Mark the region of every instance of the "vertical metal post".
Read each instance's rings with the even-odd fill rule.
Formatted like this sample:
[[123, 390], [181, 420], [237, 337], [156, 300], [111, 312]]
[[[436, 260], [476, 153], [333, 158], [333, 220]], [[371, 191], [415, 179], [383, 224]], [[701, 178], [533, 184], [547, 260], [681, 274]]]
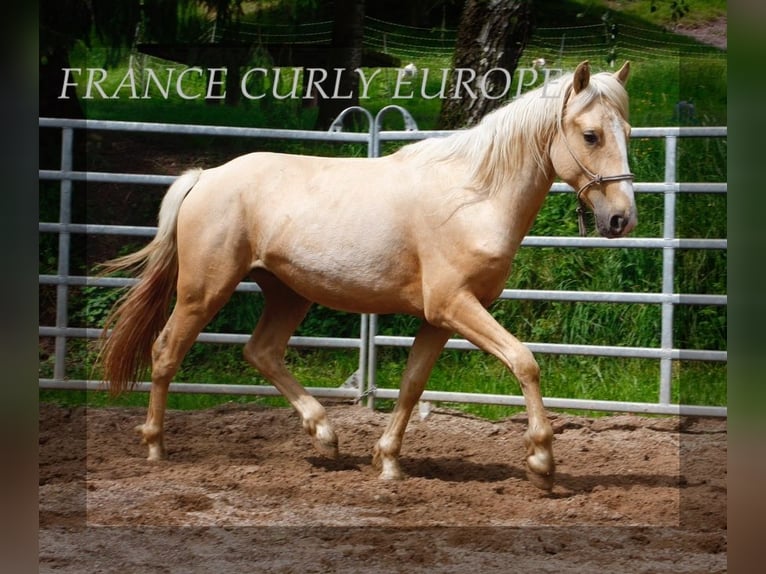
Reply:
[[[70, 264], [70, 236], [69, 225], [71, 221], [71, 210], [72, 180], [65, 177], [60, 182], [60, 203], [59, 222], [61, 226], [59, 233], [58, 263], [57, 272], [58, 276], [56, 310], [56, 328], [62, 330], [68, 327], [68, 284]], [[54, 379], [60, 381], [65, 379], [65, 368], [67, 336], [61, 333], [56, 336], [55, 345]], [[72, 171], [73, 159], [73, 128], [62, 128], [61, 171], [66, 173]]]
[[367, 349], [367, 390], [367, 406], [373, 410], [375, 407], [375, 392], [377, 387], [376, 368], [377, 359], [375, 338], [376, 338], [378, 326], [378, 314], [371, 314], [369, 317], [368, 342]]
[[[366, 376], [367, 388], [365, 392], [367, 399], [367, 407], [375, 409], [376, 374], [377, 352], [376, 338], [378, 326], [378, 317], [375, 313], [369, 316], [367, 355], [367, 372]], [[392, 111], [397, 112], [401, 115], [404, 122], [405, 131], [417, 131], [418, 127], [416, 122], [409, 112], [400, 106], [394, 105], [388, 105], [380, 110], [371, 124], [370, 143], [368, 157], [380, 157], [380, 133], [382, 129], [382, 121], [384, 116]]]
[[[367, 397], [367, 406], [374, 410], [376, 383], [376, 369], [375, 338], [377, 331], [377, 314], [363, 314], [363, 321], [366, 327], [365, 336], [362, 340], [360, 351], [364, 356], [364, 361], [360, 361], [360, 397]], [[369, 131], [368, 150], [367, 158], [375, 158], [379, 156], [379, 141], [377, 128], [371, 114], [367, 111]]]
[[[376, 347], [375, 338], [377, 334], [377, 330], [378, 318], [376, 314], [367, 314], [368, 321], [367, 338], [365, 344], [366, 362], [367, 370], [363, 376], [366, 382], [366, 387], [363, 395], [367, 397], [367, 406], [371, 409], [375, 409], [376, 373]], [[379, 115], [375, 122], [370, 118], [370, 138], [368, 146], [368, 158], [378, 158], [380, 154], [379, 127]]]
[[660, 384], [659, 403], [665, 405], [670, 403], [671, 399], [673, 332], [673, 323], [674, 305], [671, 300], [674, 289], [674, 264], [675, 250], [672, 243], [675, 238], [675, 226], [677, 163], [677, 135], [667, 135], [665, 139], [665, 179], [663, 238], [667, 243], [663, 248], [662, 283], [662, 293], [669, 299], [661, 304], [661, 348], [663, 355], [660, 361]]
[[368, 359], [369, 323], [369, 314], [360, 314], [360, 331], [359, 354], [359, 364], [357, 374], [358, 389], [357, 400], [361, 402], [365, 395], [367, 386], [367, 373], [369, 368]]
[[[374, 384], [368, 377], [370, 372], [374, 373], [374, 360], [371, 364], [369, 356], [370, 340], [376, 335], [371, 329], [377, 324], [369, 314], [360, 314], [360, 325], [359, 364], [357, 373], [358, 387], [358, 398], [360, 402], [366, 395], [369, 404], [373, 404]], [[359, 106], [353, 106], [343, 110], [334, 120], [328, 130], [330, 132], [343, 132], [344, 120], [346, 116], [356, 112], [360, 113], [367, 118], [368, 124], [367, 158], [377, 157], [378, 149], [377, 135], [372, 114], [364, 108]]]

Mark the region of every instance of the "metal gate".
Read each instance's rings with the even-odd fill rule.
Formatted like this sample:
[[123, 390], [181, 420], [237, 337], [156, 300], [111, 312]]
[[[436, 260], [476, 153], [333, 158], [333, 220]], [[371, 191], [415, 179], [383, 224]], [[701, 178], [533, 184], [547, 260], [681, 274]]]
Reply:
[[[655, 293], [504, 289], [501, 299], [640, 304], [661, 305], [660, 347], [641, 347], [526, 343], [534, 353], [644, 358], [660, 361], [660, 376], [657, 402], [640, 403], [548, 397], [543, 400], [547, 407], [647, 413], [727, 416], [727, 407], [671, 404], [672, 363], [679, 360], [727, 362], [727, 351], [674, 348], [673, 338], [674, 308], [679, 305], [727, 305], [727, 295], [674, 293], [674, 255], [677, 249], [727, 249], [726, 238], [676, 239], [676, 200], [679, 193], [727, 193], [727, 183], [693, 183], [676, 181], [678, 138], [726, 138], [727, 127], [669, 127], [665, 128], [632, 128], [631, 138], [662, 138], [665, 143], [664, 182], [634, 182], [636, 193], [656, 193], [664, 196], [663, 237], [647, 238], [547, 237], [527, 236], [521, 246], [579, 248], [629, 248], [662, 250], [662, 290]], [[364, 108], [351, 108], [342, 114], [328, 132], [172, 124], [40, 118], [39, 128], [61, 130], [61, 161], [59, 169], [40, 169], [39, 179], [59, 181], [60, 194], [59, 222], [39, 222], [40, 233], [58, 234], [57, 273], [39, 275], [40, 285], [56, 285], [56, 325], [39, 325], [39, 336], [55, 338], [54, 376], [38, 380], [41, 389], [99, 390], [104, 388], [100, 381], [71, 379], [66, 375], [66, 340], [74, 338], [98, 339], [102, 330], [70, 327], [68, 317], [68, 296], [70, 286], [126, 287], [134, 283], [133, 279], [76, 276], [70, 273], [70, 242], [72, 234], [102, 234], [152, 237], [157, 228], [128, 226], [72, 223], [72, 182], [103, 182], [168, 186], [176, 177], [165, 175], [73, 171], [73, 135], [76, 130], [133, 132], [359, 143], [367, 146], [368, 157], [378, 157], [382, 141], [410, 141], [447, 135], [452, 132], [418, 130], [415, 122], [403, 107], [387, 106], [374, 117]], [[383, 346], [411, 346], [412, 337], [378, 335], [376, 316], [361, 315], [359, 338], [317, 337], [291, 337], [291, 346], [345, 348], [359, 351], [358, 385], [353, 388], [307, 388], [316, 397], [367, 399], [372, 406], [375, 398], [390, 399], [398, 397], [398, 390], [376, 388], [377, 350]], [[279, 395], [275, 387], [264, 385], [240, 385], [173, 382], [172, 392], [265, 395]], [[423, 395], [423, 400], [522, 406], [522, 396], [427, 391]], [[197, 340], [203, 343], [245, 343], [250, 335], [202, 332]], [[347, 133], [342, 130], [344, 115], [359, 113], [368, 121], [368, 133]], [[382, 131], [382, 119], [393, 111], [404, 119], [404, 131]], [[473, 346], [465, 340], [451, 339], [446, 348], [473, 350]], [[237, 291], [259, 292], [257, 284], [243, 281]], [[551, 193], [573, 193], [569, 185], [556, 183]], [[151, 383], [141, 382], [135, 388], [147, 391]]]

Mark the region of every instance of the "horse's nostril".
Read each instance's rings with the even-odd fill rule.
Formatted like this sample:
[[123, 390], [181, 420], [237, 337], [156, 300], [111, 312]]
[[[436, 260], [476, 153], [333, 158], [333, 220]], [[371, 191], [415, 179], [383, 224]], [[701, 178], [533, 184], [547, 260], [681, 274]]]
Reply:
[[613, 215], [610, 220], [610, 227], [613, 232], [618, 233], [622, 232], [624, 230], [627, 223], [627, 219], [620, 215]]

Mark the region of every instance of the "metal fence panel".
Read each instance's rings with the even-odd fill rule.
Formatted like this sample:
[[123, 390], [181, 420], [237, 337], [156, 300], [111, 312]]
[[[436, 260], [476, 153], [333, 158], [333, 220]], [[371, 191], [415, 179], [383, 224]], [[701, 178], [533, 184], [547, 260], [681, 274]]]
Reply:
[[[678, 360], [727, 361], [727, 351], [673, 348], [674, 309], [678, 305], [727, 305], [727, 295], [674, 293], [674, 254], [677, 249], [727, 249], [726, 238], [681, 239], [675, 237], [677, 194], [682, 193], [727, 193], [727, 182], [699, 183], [676, 181], [678, 138], [699, 137], [726, 138], [727, 127], [665, 127], [661, 128], [633, 128], [631, 138], [662, 138], [665, 143], [665, 182], [635, 182], [636, 193], [662, 193], [664, 197], [663, 233], [662, 238], [526, 237], [521, 245], [531, 247], [662, 249], [663, 256], [661, 293], [637, 293], [504, 289], [501, 299], [640, 304], [657, 304], [661, 306], [661, 345], [657, 348], [557, 344], [531, 342], [527, 344], [533, 352], [614, 357], [636, 357], [660, 361], [659, 395], [657, 403], [635, 403], [546, 397], [547, 407], [666, 414], [694, 414], [708, 416], [727, 416], [727, 407], [671, 404], [670, 389], [673, 362]], [[60, 170], [39, 169], [39, 179], [59, 182], [60, 198], [59, 222], [39, 222], [39, 232], [58, 234], [58, 264], [56, 275], [40, 274], [40, 285], [56, 285], [56, 325], [39, 325], [39, 336], [56, 338], [53, 377], [39, 379], [39, 388], [92, 390], [104, 388], [99, 381], [69, 379], [65, 370], [66, 342], [69, 338], [99, 338], [101, 330], [69, 327], [67, 300], [70, 286], [126, 287], [135, 283], [133, 279], [70, 275], [70, 247], [72, 234], [98, 234], [152, 237], [156, 231], [154, 227], [71, 223], [72, 184], [77, 181], [168, 186], [176, 177], [164, 175], [73, 171], [73, 130], [94, 130], [280, 139], [289, 140], [362, 143], [367, 146], [369, 158], [379, 155], [381, 141], [413, 141], [430, 137], [443, 137], [453, 132], [419, 130], [407, 111], [397, 106], [387, 106], [374, 117], [361, 107], [346, 112], [361, 111], [368, 121], [368, 133], [347, 133], [342, 131], [343, 114], [327, 132], [155, 123], [39, 118], [39, 128], [62, 130], [62, 146]], [[389, 399], [398, 397], [398, 390], [376, 388], [377, 348], [383, 346], [409, 347], [413, 338], [377, 335], [377, 316], [361, 315], [359, 338], [323, 337], [292, 337], [289, 345], [316, 348], [344, 348], [359, 351], [358, 388], [309, 388], [310, 392], [318, 397], [363, 399]], [[277, 395], [276, 388], [263, 385], [230, 385], [175, 382], [170, 387], [175, 392]], [[423, 400], [523, 406], [522, 396], [425, 391]], [[242, 344], [250, 335], [203, 332], [197, 339], [201, 342]], [[402, 114], [405, 125], [405, 131], [381, 131], [382, 117], [391, 112]], [[446, 348], [474, 350], [473, 345], [461, 339], [451, 339]], [[260, 292], [258, 284], [243, 281], [236, 290], [242, 292]], [[551, 193], [573, 193], [572, 189], [564, 183], [555, 183]], [[149, 383], [141, 382], [135, 388], [146, 392]]]

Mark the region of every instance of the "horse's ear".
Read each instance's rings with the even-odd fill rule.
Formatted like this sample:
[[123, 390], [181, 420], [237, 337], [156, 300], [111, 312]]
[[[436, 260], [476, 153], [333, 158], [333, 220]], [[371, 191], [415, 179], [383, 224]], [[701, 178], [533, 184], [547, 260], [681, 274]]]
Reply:
[[614, 72], [614, 77], [624, 86], [626, 85], [627, 81], [630, 71], [630, 62], [626, 61], [620, 69], [615, 74]]
[[574, 73], [573, 86], [574, 93], [577, 94], [588, 86], [590, 78], [590, 66], [587, 60], [580, 63], [577, 67]]

